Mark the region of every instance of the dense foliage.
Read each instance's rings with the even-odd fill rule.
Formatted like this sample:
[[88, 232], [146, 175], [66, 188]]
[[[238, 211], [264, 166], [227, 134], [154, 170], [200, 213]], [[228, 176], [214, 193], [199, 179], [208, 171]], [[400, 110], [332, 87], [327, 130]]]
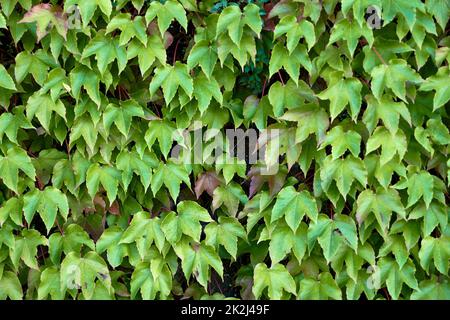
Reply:
[[[448, 223], [450, 70], [449, 0], [261, 0], [251, 1], [205, 0], [72, 0], [43, 2], [39, 0], [0, 0], [0, 299], [220, 299], [233, 297], [248, 299], [450, 299], [449, 267], [450, 227]], [[261, 133], [268, 128], [279, 129], [279, 153], [267, 151], [262, 162], [254, 163], [235, 157], [226, 161], [209, 161], [229, 154], [209, 155], [215, 134], [204, 134], [203, 163], [186, 163], [170, 155], [175, 146], [184, 145], [177, 129], [187, 129], [190, 135], [199, 130], [253, 129]], [[270, 151], [271, 137], [260, 135], [257, 146]], [[280, 162], [277, 172], [263, 174], [264, 164]]]

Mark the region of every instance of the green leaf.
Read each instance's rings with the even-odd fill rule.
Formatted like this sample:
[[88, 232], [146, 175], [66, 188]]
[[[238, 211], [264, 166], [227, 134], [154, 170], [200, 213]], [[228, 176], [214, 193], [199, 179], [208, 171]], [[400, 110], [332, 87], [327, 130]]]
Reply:
[[10, 247], [10, 258], [16, 270], [21, 259], [25, 264], [27, 266], [32, 269], [39, 270], [37, 259], [37, 246], [48, 246], [48, 240], [42, 235], [37, 231], [33, 229], [23, 229], [20, 235], [15, 237], [14, 247]]
[[38, 300], [46, 299], [50, 295], [51, 298], [55, 300], [60, 300], [64, 299], [65, 294], [61, 291], [60, 284], [61, 283], [60, 278], [60, 273], [57, 267], [51, 266], [43, 270], [40, 276], [40, 281], [38, 289]]
[[94, 293], [96, 280], [99, 281], [110, 291], [112, 290], [111, 284], [111, 280], [108, 268], [104, 261], [96, 252], [91, 251], [82, 256], [80, 253], [72, 252], [67, 255], [62, 262], [60, 272], [61, 289], [63, 292], [67, 289], [81, 289], [82, 292], [85, 299], [90, 299]]
[[274, 39], [278, 39], [281, 35], [286, 34], [287, 40], [287, 47], [290, 54], [294, 51], [300, 41], [301, 37], [305, 39], [308, 45], [308, 51], [312, 48], [316, 42], [316, 37], [314, 27], [312, 23], [307, 20], [303, 19], [299, 22], [297, 20], [295, 16], [289, 15], [282, 18], [275, 28], [274, 33]]
[[24, 150], [18, 147], [10, 148], [5, 156], [0, 156], [0, 175], [4, 184], [10, 189], [14, 191], [15, 193], [19, 193], [18, 187], [19, 179], [19, 169], [34, 181], [36, 176], [35, 169], [32, 164], [30, 159], [27, 154]]
[[21, 23], [31, 23], [35, 22], [37, 27], [36, 29], [37, 39], [38, 43], [47, 34], [51, 28], [55, 27], [58, 32], [65, 40], [68, 29], [68, 25], [66, 20], [61, 11], [59, 11], [57, 7], [47, 3], [43, 3], [34, 6], [24, 15], [23, 19], [18, 22]]
[[232, 182], [225, 186], [220, 186], [215, 189], [213, 194], [213, 198], [212, 207], [214, 211], [223, 205], [226, 207], [227, 211], [224, 211], [230, 216], [235, 217], [239, 209], [239, 205], [247, 203], [248, 199], [241, 186], [235, 182]]
[[291, 54], [285, 47], [278, 42], [273, 48], [269, 63], [269, 78], [277, 72], [282, 68], [287, 72], [296, 85], [298, 85], [299, 78], [300, 74], [300, 67], [303, 67], [310, 72], [312, 69], [312, 65], [307, 53], [307, 50], [305, 46], [300, 43]]
[[238, 244], [238, 238], [246, 239], [247, 237], [244, 227], [240, 224], [236, 218], [230, 217], [219, 217], [218, 223], [214, 222], [209, 223], [205, 228], [205, 232], [206, 238], [205, 243], [211, 246], [215, 247], [219, 244], [223, 246], [230, 255], [236, 260], [237, 256]]
[[334, 25], [328, 44], [329, 45], [334, 43], [339, 40], [345, 40], [351, 56], [353, 56], [356, 48], [361, 37], [365, 38], [370, 46], [372, 46], [374, 41], [374, 37], [372, 31], [369, 27], [367, 23], [359, 23], [355, 20], [346, 19], [342, 19]]
[[126, 45], [131, 39], [136, 37], [145, 47], [147, 45], [147, 41], [146, 26], [142, 16], [138, 16], [131, 20], [131, 15], [128, 13], [120, 13], [112, 18], [108, 25], [106, 29], [106, 35], [110, 33], [115, 30], [119, 29], [121, 32], [119, 40], [119, 45], [122, 46]]
[[275, 300], [279, 300], [283, 298], [286, 293], [296, 294], [296, 285], [294, 280], [284, 266], [280, 264], [276, 264], [268, 268], [264, 263], [260, 263], [255, 266], [254, 272], [254, 278], [253, 276], [254, 284], [252, 290], [254, 295], [257, 299], [261, 297], [264, 289], [267, 288], [267, 293], [269, 298]]
[[162, 88], [166, 104], [170, 104], [178, 90], [180, 86], [186, 94], [191, 98], [194, 91], [193, 81], [189, 74], [189, 70], [187, 65], [180, 63], [182, 62], [177, 61], [173, 67], [169, 65], [161, 68], [156, 68], [155, 75], [152, 80], [150, 84], [149, 90], [151, 95], [154, 95], [157, 89]]
[[114, 104], [109, 104], [106, 108], [103, 114], [103, 124], [107, 134], [109, 134], [110, 127], [114, 123], [118, 130], [126, 137], [128, 136], [130, 129], [133, 117], [144, 117], [144, 112], [142, 108], [139, 104], [132, 100], [128, 100], [123, 102], [118, 106]]
[[156, 1], [152, 1], [145, 15], [145, 19], [148, 25], [156, 16], [158, 19], [158, 27], [162, 36], [163, 36], [173, 20], [177, 20], [178, 22], [184, 29], [187, 33], [187, 23], [186, 13], [182, 5], [176, 1], [172, 0], [164, 1], [164, 4]]
[[0, 285], [2, 289], [0, 292], [0, 299], [5, 300], [9, 298], [12, 300], [22, 300], [23, 298], [23, 293], [21, 284], [17, 276], [17, 275], [10, 271], [5, 271], [0, 279]]
[[221, 106], [223, 102], [222, 92], [221, 94], [220, 86], [217, 81], [213, 78], [208, 79], [202, 72], [195, 78], [193, 83], [194, 87], [193, 95], [197, 99], [200, 112], [203, 113], [207, 109], [210, 104], [213, 97]]
[[368, 140], [366, 146], [366, 155], [380, 148], [381, 147], [380, 165], [383, 165], [390, 161], [397, 154], [402, 160], [407, 150], [407, 140], [405, 135], [402, 130], [398, 130], [394, 135], [385, 128], [380, 126], [381, 127], [377, 127], [372, 135]]
[[0, 87], [2, 87], [9, 90], [17, 90], [17, 89], [13, 80], [5, 68], [1, 63], [0, 66]]
[[178, 197], [180, 189], [180, 185], [183, 181], [190, 189], [190, 180], [187, 172], [183, 164], [177, 164], [171, 161], [165, 163], [160, 163], [157, 169], [155, 170], [151, 180], [151, 189], [154, 196], [158, 192], [163, 184], [165, 185], [169, 192], [173, 200], [176, 200]]
[[350, 78], [346, 79], [342, 79], [335, 83], [330, 84], [328, 88], [317, 95], [321, 100], [330, 100], [330, 110], [331, 120], [334, 120], [344, 109], [347, 105], [351, 105], [350, 106], [351, 115], [353, 120], [356, 120], [360, 110], [361, 106], [361, 95], [362, 85], [360, 81], [355, 78]]
[[425, 271], [429, 274], [431, 261], [432, 260], [434, 261], [434, 265], [438, 271], [445, 275], [449, 274], [448, 273], [450, 256], [450, 241], [449, 237], [443, 236], [439, 238], [434, 238], [429, 236], [423, 239], [421, 243], [421, 247], [419, 253], [419, 258], [420, 264]]
[[53, 187], [46, 187], [43, 191], [36, 189], [33, 190], [24, 195], [23, 199], [24, 203], [24, 215], [28, 224], [30, 224], [36, 212], [39, 213], [46, 227], [48, 233], [49, 233], [55, 222], [58, 211], [65, 220], [66, 220], [69, 213], [69, 207], [66, 195], [59, 190]]
[[394, 94], [405, 102], [407, 102], [406, 97], [406, 83], [420, 84], [422, 80], [419, 74], [409, 66], [405, 60], [399, 59], [391, 59], [388, 65], [380, 65], [374, 68], [371, 73], [372, 79], [371, 88], [374, 95], [378, 100], [380, 100], [387, 87], [392, 90]]
[[448, 79], [450, 76], [450, 71], [446, 67], [441, 67], [435, 75], [431, 76], [424, 81], [420, 87], [420, 90], [425, 91], [436, 91], [434, 98], [433, 103], [433, 111], [434, 111], [443, 106], [450, 100], [450, 85]]
[[357, 211], [356, 218], [360, 226], [368, 218], [369, 213], [373, 213], [380, 226], [382, 227], [384, 232], [386, 232], [388, 228], [392, 213], [395, 212], [405, 219], [406, 215], [405, 210], [397, 191], [391, 188], [387, 189], [389, 190], [377, 189], [376, 193], [371, 190], [366, 190], [360, 193], [357, 200]]
[[357, 132], [350, 130], [344, 132], [343, 126], [337, 126], [328, 132], [328, 133], [321, 147], [322, 148], [328, 145], [332, 145], [332, 153], [333, 159], [337, 159], [341, 156], [348, 150], [354, 155], [352, 156], [358, 157], [360, 152], [361, 136]]
[[167, 59], [166, 52], [164, 45], [160, 37], [155, 35], [150, 35], [146, 40], [145, 44], [143, 44], [139, 41], [135, 40], [131, 41], [127, 49], [127, 60], [134, 59], [137, 55], [138, 59], [139, 68], [142, 76], [147, 72], [154, 63], [157, 58], [160, 64], [165, 64]]
[[90, 197], [93, 199], [99, 190], [100, 183], [106, 191], [109, 202], [112, 203], [115, 199], [117, 195], [119, 180], [120, 182], [120, 172], [116, 168], [108, 166], [101, 166], [98, 164], [92, 164], [87, 171], [86, 176], [86, 184]]
[[121, 47], [117, 40], [111, 40], [111, 38], [106, 36], [103, 32], [99, 32], [88, 44], [84, 49], [81, 58], [84, 59], [94, 55], [97, 62], [97, 66], [101, 76], [104, 75], [108, 67], [113, 61], [117, 60], [118, 66], [119, 74], [124, 70], [127, 63], [127, 54], [125, 48]]
[[306, 214], [311, 220], [316, 221], [318, 214], [318, 208], [315, 199], [307, 191], [297, 192], [294, 187], [289, 186], [282, 189], [277, 196], [277, 200], [273, 208], [271, 218], [272, 223], [284, 216], [289, 227], [295, 232], [299, 226], [304, 215]]
[[211, 79], [212, 74], [218, 58], [217, 51], [214, 47], [210, 45], [208, 41], [204, 40], [195, 43], [191, 50], [187, 59], [187, 64], [190, 69], [194, 68], [195, 66], [199, 65], [208, 79]]
[[216, 270], [220, 277], [223, 278], [223, 265], [219, 256], [212, 246], [207, 245], [203, 242], [199, 244], [195, 243], [192, 244], [185, 240], [179, 243], [174, 249], [177, 255], [182, 261], [182, 270], [188, 280], [193, 271], [199, 284], [206, 288], [211, 275], [210, 269], [211, 267]]
[[303, 300], [323, 300], [331, 298], [335, 300], [342, 300], [342, 293], [340, 289], [337, 285], [331, 274], [327, 272], [322, 272], [317, 280], [309, 278], [305, 278], [300, 281], [299, 298]]
[[87, 27], [87, 26], [93, 17], [98, 7], [101, 12], [109, 18], [111, 15], [113, 9], [112, 4], [110, 0], [94, 0], [90, 1], [76, 0], [66, 0], [64, 4], [65, 11], [75, 5], [79, 7], [80, 12], [83, 23], [83, 27]]

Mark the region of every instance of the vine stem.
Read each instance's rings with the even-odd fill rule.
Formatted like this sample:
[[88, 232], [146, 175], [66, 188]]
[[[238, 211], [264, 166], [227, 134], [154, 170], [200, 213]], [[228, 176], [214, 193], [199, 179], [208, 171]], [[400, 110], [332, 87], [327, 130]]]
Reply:
[[177, 40], [174, 51], [173, 56], [173, 65], [175, 65], [177, 51], [179, 43], [181, 39], [181, 38]]
[[380, 60], [381, 60], [384, 65], [387, 65], [386, 61], [384, 59], [378, 51], [375, 46], [372, 46], [372, 49]]
[[284, 87], [285, 83], [281, 74], [279, 70], [278, 72], [278, 75], [280, 79], [280, 80], [282, 83]]

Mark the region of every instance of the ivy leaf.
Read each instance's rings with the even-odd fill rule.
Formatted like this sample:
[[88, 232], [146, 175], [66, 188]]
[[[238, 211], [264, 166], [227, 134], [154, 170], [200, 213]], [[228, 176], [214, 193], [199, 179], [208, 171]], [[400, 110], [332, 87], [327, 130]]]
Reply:
[[415, 291], [411, 294], [411, 300], [446, 300], [450, 299], [450, 285], [448, 280], [439, 281], [435, 275], [429, 280], [424, 280], [420, 282], [419, 289]]
[[235, 217], [238, 211], [240, 203], [244, 204], [247, 203], [248, 199], [241, 186], [235, 182], [232, 182], [225, 186], [220, 186], [215, 189], [213, 195], [213, 200], [212, 205], [213, 211], [218, 210], [216, 209], [223, 205], [227, 208], [227, 214], [230, 216]]
[[333, 159], [337, 159], [344, 154], [347, 149], [354, 155], [352, 156], [358, 157], [360, 152], [361, 136], [357, 132], [350, 130], [344, 132], [343, 126], [337, 126], [328, 132], [328, 133], [323, 143], [322, 144], [321, 149], [328, 145], [332, 145], [332, 153]]
[[195, 202], [191, 201], [182, 201], [177, 206], [178, 215], [170, 214], [167, 215], [162, 222], [161, 226], [169, 241], [175, 243], [179, 241], [183, 233], [191, 237], [199, 243], [202, 229], [200, 222], [211, 222], [212, 220], [207, 210], [202, 207]]
[[36, 257], [37, 255], [37, 247], [41, 245], [48, 245], [48, 240], [42, 235], [37, 231], [33, 229], [23, 229], [20, 236], [16, 236], [15, 240], [14, 247], [10, 248], [10, 257], [14, 267], [17, 269], [20, 259], [25, 263], [25, 265], [32, 269], [39, 270], [39, 268]]
[[58, 211], [66, 221], [69, 211], [69, 207], [66, 195], [59, 190], [53, 187], [46, 187], [43, 191], [36, 189], [33, 190], [24, 195], [23, 199], [24, 203], [24, 215], [28, 224], [30, 224], [35, 213], [39, 213], [46, 227], [48, 233], [49, 233], [55, 222]]
[[127, 244], [135, 242], [140, 256], [142, 260], [146, 257], [151, 246], [154, 242], [160, 252], [162, 251], [165, 241], [163, 232], [161, 228], [161, 223], [159, 218], [150, 218], [148, 213], [140, 211], [134, 214], [132, 221], [128, 227], [123, 233], [118, 244]]
[[187, 59], [187, 64], [190, 69], [194, 68], [195, 66], [199, 65], [208, 79], [211, 79], [212, 74], [218, 58], [217, 49], [210, 45], [208, 41], [204, 40], [199, 40], [201, 41], [196, 42], [192, 48]]
[[176, 1], [172, 0], [168, 0], [163, 4], [157, 1], [152, 1], [145, 15], [145, 19], [148, 25], [156, 16], [158, 19], [158, 27], [162, 36], [167, 30], [174, 19], [178, 21], [179, 23], [184, 29], [187, 33], [187, 22], [186, 13], [182, 5]]
[[146, 26], [142, 16], [137, 16], [132, 21], [130, 13], [120, 13], [112, 18], [108, 24], [106, 30], [105, 35], [107, 35], [113, 31], [119, 29], [121, 32], [119, 40], [119, 45], [122, 46], [126, 45], [131, 39], [135, 37], [145, 46], [147, 45], [147, 41]]
[[419, 199], [423, 197], [427, 210], [433, 198], [434, 181], [433, 176], [429, 173], [425, 171], [421, 171], [413, 174], [403, 181], [401, 181], [394, 186], [397, 189], [402, 189], [407, 188], [408, 198], [408, 202], [407, 207], [411, 207], [412, 205], [416, 204]]
[[193, 83], [194, 87], [193, 95], [197, 99], [200, 112], [203, 113], [207, 109], [210, 104], [213, 97], [221, 106], [223, 102], [223, 99], [218, 82], [213, 78], [208, 79], [202, 72], [195, 78]]
[[7, 138], [12, 142], [18, 144], [17, 138], [18, 132], [19, 134], [19, 129], [32, 129], [34, 128], [30, 121], [24, 116], [23, 112], [23, 108], [15, 107], [13, 113], [6, 112], [0, 115], [0, 141], [3, 141], [3, 137], [6, 133]]
[[349, 216], [340, 214], [336, 214], [335, 216], [334, 214], [334, 223], [335, 225], [342, 234], [346, 240], [347, 240], [351, 247], [356, 253], [358, 249], [358, 238], [356, 225], [354, 220]]
[[44, 95], [34, 94], [28, 99], [26, 107], [26, 112], [28, 120], [31, 120], [35, 115], [39, 121], [47, 132], [50, 130], [50, 123], [52, 119], [53, 111], [60, 116], [65, 120], [66, 118], [66, 108], [62, 101], [58, 99], [55, 103], [49, 95]]
[[405, 241], [401, 236], [396, 235], [392, 235], [387, 237], [386, 241], [384, 242], [379, 251], [379, 256], [382, 257], [392, 252], [395, 258], [400, 269], [403, 268], [409, 257], [408, 250], [406, 246]]
[[155, 75], [152, 80], [150, 84], [149, 90], [151, 95], [154, 95], [157, 89], [162, 88], [164, 94], [164, 98], [167, 105], [172, 101], [180, 86], [186, 94], [191, 98], [194, 91], [193, 80], [189, 75], [189, 71], [187, 65], [180, 63], [182, 62], [177, 61], [174, 66], [167, 66], [160, 68], [156, 68]]
[[153, 146], [155, 141], [158, 139], [159, 147], [166, 160], [172, 146], [174, 137], [175, 129], [174, 125], [170, 121], [156, 119], [149, 121], [148, 128], [145, 134], [144, 138], [146, 142], [149, 149]]
[[295, 281], [283, 265], [279, 264], [272, 265], [269, 269], [264, 263], [260, 263], [255, 266], [254, 272], [254, 283], [252, 291], [256, 299], [260, 298], [265, 288], [269, 289], [268, 290], [268, 297], [273, 300], [281, 300], [286, 292], [287, 293], [296, 294], [296, 286]]
[[419, 251], [419, 258], [420, 264], [428, 274], [430, 269], [431, 260], [433, 260], [435, 266], [438, 271], [445, 275], [448, 274], [450, 255], [450, 240], [447, 236], [442, 236], [439, 238], [435, 238], [428, 236], [421, 241], [421, 247]]
[[290, 109], [295, 109], [303, 107], [305, 100], [312, 102], [317, 102], [314, 92], [304, 81], [300, 80], [297, 85], [291, 79], [285, 84], [287, 85], [282, 84], [278, 81], [271, 85], [268, 96], [270, 102], [273, 107], [274, 115], [279, 118], [284, 112], [285, 108]]
[[354, 20], [346, 19], [342, 19], [334, 25], [328, 44], [329, 45], [334, 43], [339, 40], [345, 40], [351, 56], [353, 57], [356, 48], [358, 44], [359, 38], [364, 37], [368, 42], [369, 46], [373, 46], [374, 38], [372, 31], [366, 23], [361, 24]]
[[243, 178], [246, 178], [246, 170], [247, 166], [245, 160], [242, 160], [238, 158], [237, 157], [233, 158], [224, 159], [223, 157], [219, 157], [216, 166], [216, 170], [218, 171], [222, 170], [224, 178], [225, 178], [225, 183], [228, 184], [230, 183], [235, 175], [236, 173], [239, 177]]
[[258, 36], [262, 29], [262, 23], [259, 14], [260, 10], [258, 6], [254, 4], [249, 4], [245, 6], [243, 13], [238, 6], [229, 6], [224, 9], [219, 16], [217, 23], [216, 34], [216, 40], [218, 36], [227, 31], [230, 38], [235, 44], [239, 46], [241, 42], [244, 30], [244, 26], [248, 25]]
[[380, 270], [381, 282], [385, 282], [388, 290], [393, 299], [398, 299], [400, 295], [403, 285], [403, 283], [407, 284], [410, 288], [418, 290], [418, 284], [415, 275], [416, 269], [413, 263], [409, 260], [401, 269], [398, 265], [394, 259], [388, 258], [382, 258], [378, 264]]
[[198, 178], [195, 183], [195, 188], [194, 188], [197, 199], [201, 196], [201, 194], [205, 191], [211, 196], [213, 196], [213, 193], [215, 189], [219, 186], [221, 182], [219, 178], [216, 174], [215, 172], [206, 172], [201, 174]]
[[212, 246], [207, 245], [203, 242], [199, 244], [195, 243], [191, 245], [188, 241], [184, 240], [173, 248], [182, 261], [182, 270], [188, 280], [193, 271], [195, 272], [195, 276], [198, 282], [206, 289], [208, 281], [210, 278], [210, 268], [212, 267], [216, 270], [220, 277], [223, 277], [223, 268], [222, 261]]
[[66, 254], [73, 252], [80, 252], [84, 246], [93, 250], [95, 249], [95, 245], [93, 241], [84, 229], [80, 226], [73, 223], [68, 225], [65, 229], [63, 234], [57, 233], [52, 233], [48, 239], [49, 243], [49, 252], [51, 261], [58, 266], [60, 264], [62, 252]]
[[68, 0], [64, 2], [64, 7], [66, 12], [70, 8], [76, 4], [79, 8], [80, 12], [83, 23], [83, 27], [87, 27], [87, 26], [93, 17], [95, 12], [98, 8], [109, 18], [112, 12], [112, 4], [110, 0], [94, 0], [90, 1], [76, 0]]
[[18, 198], [14, 197], [9, 199], [3, 203], [1, 208], [0, 209], [0, 226], [3, 226], [5, 222], [9, 218], [15, 223], [20, 226], [24, 225], [23, 224], [22, 219], [22, 213], [23, 201]]
[[9, 74], [5, 68], [1, 63], [0, 66], [0, 87], [2, 87], [9, 90], [17, 90], [14, 81]]
[[277, 25], [274, 31], [274, 39], [278, 39], [281, 35], [286, 34], [287, 40], [287, 49], [291, 55], [294, 50], [300, 41], [301, 38], [305, 38], [308, 45], [308, 51], [315, 45], [316, 41], [316, 37], [314, 27], [312, 23], [307, 20], [303, 19], [299, 22], [297, 20], [295, 16], [289, 15], [284, 17], [283, 17]]
[[141, 262], [134, 268], [130, 283], [131, 291], [131, 298], [134, 299], [139, 291], [141, 292], [142, 299], [149, 300], [154, 300], [159, 292], [159, 299], [166, 299], [170, 294], [172, 286], [172, 275], [166, 263], [158, 273], [153, 273], [152, 268], [153, 262], [147, 263], [149, 262]]
[[402, 15], [406, 20], [410, 28], [412, 27], [416, 19], [416, 10], [425, 11], [425, 5], [421, 1], [417, 0], [411, 0], [413, 1], [405, 0], [384, 0], [382, 3], [383, 14], [384, 26], [391, 22], [397, 16]]
[[16, 63], [15, 68], [15, 78], [17, 83], [21, 83], [30, 72], [38, 84], [43, 85], [46, 79], [48, 70], [50, 66], [54, 63], [48, 55], [42, 51], [39, 50], [34, 53], [31, 53], [27, 51], [24, 51], [18, 54], [15, 59]]
[[105, 230], [97, 241], [95, 246], [97, 253], [102, 254], [105, 250], [107, 253], [107, 259], [110, 265], [114, 268], [116, 268], [121, 265], [124, 256], [127, 255], [127, 248], [125, 244], [119, 243], [122, 237], [123, 231], [120, 227], [116, 226], [111, 226]]
[[405, 60], [401, 59], [391, 59], [388, 65], [380, 65], [374, 68], [371, 73], [372, 79], [371, 88], [374, 96], [380, 100], [385, 89], [388, 88], [392, 90], [394, 94], [405, 102], [407, 102], [406, 97], [406, 84], [407, 82], [419, 84], [422, 80], [419, 74], [409, 66]]
[[19, 175], [19, 169], [34, 181], [36, 174], [35, 169], [32, 164], [30, 159], [27, 154], [24, 150], [18, 147], [11, 147], [5, 156], [0, 156], [0, 175], [4, 184], [10, 189], [14, 191], [15, 193], [19, 193], [18, 189]]
[[64, 299], [65, 294], [61, 291], [60, 284], [60, 273], [57, 267], [51, 266], [46, 268], [42, 272], [40, 276], [40, 280], [38, 290], [38, 300], [42, 300], [46, 298], [50, 295], [51, 298], [55, 300], [60, 300]]
[[425, 4], [428, 12], [430, 12], [434, 16], [441, 27], [444, 30], [447, 23], [449, 19], [450, 13], [450, 4], [445, 0], [426, 0]]
[[160, 37], [155, 35], [152, 35], [147, 37], [145, 44], [142, 44], [140, 41], [134, 40], [131, 41], [127, 48], [127, 60], [134, 59], [137, 55], [138, 59], [138, 62], [142, 77], [147, 72], [154, 63], [157, 58], [160, 64], [164, 65], [167, 59], [166, 52], [164, 45]]
[[237, 256], [237, 250], [238, 238], [246, 239], [246, 231], [236, 218], [232, 217], [219, 217], [218, 223], [213, 221], [208, 224], [205, 228], [205, 232], [206, 238], [205, 243], [213, 247], [217, 247], [218, 244], [223, 245], [227, 252], [236, 260]]
[[395, 212], [401, 217], [406, 218], [406, 213], [397, 190], [390, 188], [388, 190], [378, 189], [375, 194], [372, 190], [366, 190], [360, 193], [357, 200], [357, 209], [356, 218], [360, 226], [368, 218], [369, 213], [373, 213], [380, 226], [382, 227], [385, 233], [388, 229], [392, 213]]
[[367, 183], [367, 171], [362, 160], [349, 155], [344, 159], [338, 159], [334, 160], [330, 154], [325, 160], [320, 171], [320, 175], [322, 186], [327, 191], [332, 180], [336, 181], [336, 185], [339, 191], [342, 195], [345, 198], [354, 182], [356, 180], [364, 187]]
[[325, 139], [326, 133], [330, 123], [329, 118], [327, 112], [315, 104], [308, 104], [301, 107], [293, 109], [288, 111], [282, 116], [278, 119], [297, 122], [297, 127], [295, 135], [295, 143], [300, 143], [305, 141], [311, 134], [315, 134], [317, 140], [319, 144]]
[[306, 47], [300, 43], [291, 54], [282, 44], [278, 43], [274, 46], [269, 63], [269, 78], [277, 72], [283, 67], [297, 86], [298, 84], [300, 73], [300, 67], [304, 67], [310, 73], [312, 69], [312, 65], [307, 53]]
[[390, 133], [386, 128], [382, 127], [377, 127], [371, 137], [367, 140], [366, 149], [366, 155], [381, 147], [380, 165], [383, 165], [390, 161], [397, 153], [402, 160], [407, 150], [407, 140], [405, 135], [402, 130], [398, 130], [395, 134]]
[[82, 86], [85, 89], [89, 97], [100, 107], [101, 101], [99, 86], [100, 80], [96, 72], [93, 71], [84, 66], [77, 66], [71, 71], [70, 76], [71, 88], [71, 92], [73, 96], [76, 100], [79, 100]]
[[132, 179], [133, 173], [139, 176], [145, 191], [146, 191], [150, 185], [152, 168], [157, 168], [158, 162], [156, 158], [153, 154], [149, 153], [145, 153], [142, 158], [134, 151], [131, 152], [123, 150], [119, 154], [116, 159], [116, 165], [118, 170], [122, 171], [122, 183], [124, 187], [124, 190], [127, 190], [130, 183]]
[[100, 183], [106, 191], [108, 199], [111, 204], [115, 200], [117, 193], [118, 189], [118, 185], [121, 177], [120, 172], [116, 168], [109, 166], [101, 166], [98, 164], [92, 164], [87, 171], [86, 176], [86, 184], [90, 197], [93, 199], [99, 190]]
[[420, 87], [420, 90], [425, 91], [436, 91], [434, 98], [433, 103], [433, 111], [434, 111], [443, 106], [450, 100], [450, 85], [448, 79], [450, 76], [450, 71], [446, 67], [441, 67], [436, 74], [428, 78], [424, 81]]
[[132, 100], [128, 100], [120, 103], [120, 107], [114, 104], [110, 103], [106, 108], [103, 114], [103, 124], [107, 134], [109, 134], [110, 128], [113, 122], [119, 131], [126, 137], [128, 136], [132, 121], [132, 117], [144, 117], [144, 112], [142, 108], [139, 104]]
[[105, 32], [99, 32], [88, 44], [84, 49], [81, 58], [84, 59], [94, 55], [97, 62], [97, 66], [101, 76], [105, 74], [109, 64], [110, 64], [117, 59], [119, 74], [124, 70], [127, 63], [127, 54], [125, 48], [120, 46], [117, 40], [111, 38], [106, 36]]
[[104, 261], [97, 253], [90, 251], [82, 257], [80, 253], [74, 252], [69, 253], [64, 259], [61, 264], [60, 276], [61, 284], [61, 289], [63, 292], [67, 289], [81, 289], [83, 295], [86, 299], [90, 299], [94, 293], [96, 280], [97, 279], [105, 286], [108, 291], [112, 291], [111, 280], [108, 268]]
[[410, 126], [412, 124], [411, 120], [411, 116], [409, 111], [406, 105], [402, 101], [398, 102], [393, 101], [391, 97], [387, 95], [383, 95], [379, 101], [370, 95], [366, 99], [368, 105], [366, 110], [363, 116], [363, 121], [366, 125], [367, 129], [372, 133], [381, 118], [383, 124], [392, 134], [396, 134], [399, 126], [400, 117], [407, 121]]
[[37, 41], [39, 42], [44, 36], [48, 34], [48, 30], [55, 26], [58, 33], [65, 39], [67, 34], [68, 28], [68, 23], [65, 17], [62, 12], [57, 6], [53, 6], [47, 3], [42, 3], [32, 7], [24, 16], [22, 20], [19, 21], [19, 23], [29, 23], [36, 22], [36, 27]]
[[361, 106], [361, 95], [362, 85], [360, 81], [355, 78], [348, 78], [346, 79], [342, 79], [335, 83], [331, 84], [328, 88], [317, 95], [321, 100], [330, 100], [330, 113], [332, 122], [344, 109], [346, 105], [350, 105], [350, 109], [353, 121], [357, 119]]
[[185, 168], [183, 164], [177, 164], [171, 161], [165, 163], [160, 163], [158, 167], [154, 172], [152, 177], [150, 186], [153, 194], [155, 195], [160, 189], [163, 184], [165, 185], [169, 192], [172, 199], [176, 200], [178, 197], [180, 189], [180, 185], [183, 181], [190, 189], [190, 181], [188, 173]]
[[318, 280], [310, 278], [305, 278], [300, 281], [299, 297], [303, 300], [322, 300], [326, 299], [331, 298], [335, 300], [342, 300], [342, 293], [330, 273], [324, 272], [319, 275]]
[[284, 216], [287, 224], [294, 232], [297, 230], [305, 213], [311, 220], [316, 221], [318, 214], [318, 208], [315, 199], [306, 191], [297, 192], [294, 187], [290, 186], [282, 189], [277, 196], [277, 200], [273, 208], [271, 218], [272, 223]]
[[9, 298], [12, 300], [22, 300], [23, 298], [23, 293], [21, 284], [16, 274], [10, 271], [4, 271], [0, 280], [0, 285], [2, 289], [0, 292], [0, 299], [5, 300]]

